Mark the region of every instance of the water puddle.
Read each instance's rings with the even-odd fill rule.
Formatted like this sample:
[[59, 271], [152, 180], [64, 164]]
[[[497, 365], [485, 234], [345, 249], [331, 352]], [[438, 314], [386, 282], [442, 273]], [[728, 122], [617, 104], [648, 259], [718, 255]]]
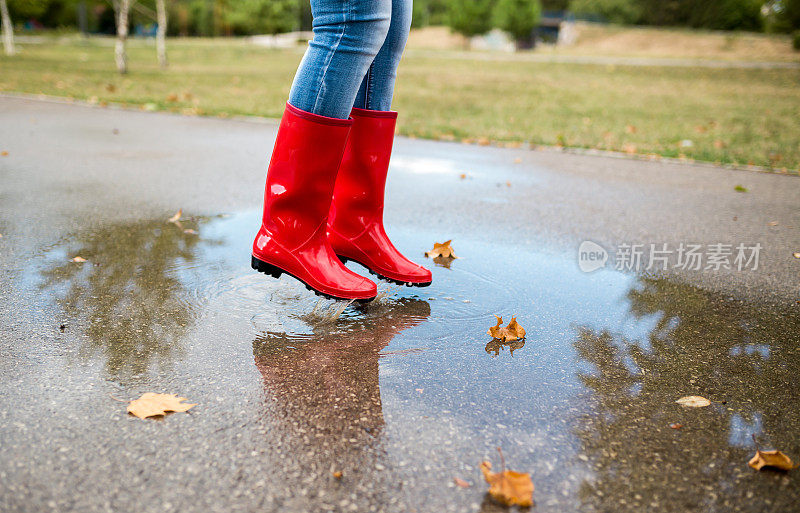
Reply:
[[[502, 446], [509, 466], [534, 475], [536, 511], [742, 511], [787, 510], [800, 499], [798, 474], [756, 474], [745, 465], [753, 450], [748, 438], [754, 432], [762, 443], [800, 457], [800, 316], [796, 308], [751, 304], [671, 281], [603, 271], [583, 274], [572, 257], [493, 244], [479, 238], [452, 241], [459, 260], [435, 264], [421, 256], [440, 237], [424, 230], [390, 227], [390, 233], [403, 252], [433, 268], [434, 284], [423, 289], [381, 285], [382, 298], [366, 306], [319, 300], [290, 278], [271, 279], [249, 269], [249, 245], [259, 221], [257, 212], [188, 218], [180, 228], [161, 219], [113, 225], [65, 238], [43, 251], [20, 278], [20, 285], [49, 316], [39, 329], [43, 343], [19, 344], [21, 354], [44, 361], [18, 380], [20, 386], [38, 382], [34, 371], [86, 387], [90, 400], [109, 408], [102, 433], [124, 432], [133, 442], [149, 436], [115, 417], [107, 393], [129, 396], [152, 389], [182, 393], [200, 404], [191, 416], [172, 416], [164, 425], [186, 427], [175, 442], [203, 439], [204, 455], [177, 454], [166, 458], [177, 466], [214, 461], [210, 471], [232, 495], [260, 489], [260, 507], [286, 510], [365, 510], [380, 503], [389, 511], [492, 511], [476, 466]], [[527, 330], [527, 339], [503, 346], [487, 337], [496, 315], [516, 318]], [[684, 395], [703, 395], [713, 402], [707, 409], [685, 409], [674, 402]], [[43, 385], [30, 401], [46, 403], [49, 396], [68, 397]], [[454, 476], [474, 483], [470, 489], [453, 487]], [[30, 458], [47, 458], [33, 448]], [[100, 457], [90, 448], [85, 458]]]

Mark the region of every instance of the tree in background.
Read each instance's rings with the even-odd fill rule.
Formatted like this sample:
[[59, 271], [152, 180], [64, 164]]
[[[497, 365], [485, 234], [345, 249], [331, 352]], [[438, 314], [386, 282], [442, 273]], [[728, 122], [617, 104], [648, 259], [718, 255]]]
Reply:
[[446, 25], [449, 8], [449, 0], [414, 0], [413, 4], [412, 27], [417, 28], [433, 25]]
[[115, 60], [118, 72], [121, 74], [127, 73], [127, 58], [126, 47], [128, 32], [128, 28], [130, 0], [115, 0], [116, 14], [117, 36], [115, 47]]
[[274, 34], [291, 31], [297, 28], [299, 21], [299, 3], [295, 0], [235, 0], [224, 7], [223, 17], [228, 26], [228, 30], [234, 34]]
[[497, 4], [494, 10], [494, 18], [496, 26], [510, 34], [515, 40], [517, 49], [526, 48], [532, 48], [534, 44], [534, 36], [533, 32], [540, 20], [542, 11], [540, 0], [498, 0]]
[[[613, 23], [628, 24], [640, 22], [641, 16], [641, 1], [633, 0], [572, 0], [569, 4], [569, 9], [576, 14], [581, 15], [595, 15]], [[665, 2], [672, 5], [676, 2]]]
[[793, 32], [797, 34], [800, 29], [800, 0], [770, 0], [765, 4], [766, 18], [766, 29], [771, 32]]
[[50, 4], [52, 3], [51, 0], [8, 0], [7, 7], [11, 16], [15, 19], [25, 21], [32, 19], [37, 19], [44, 14]]
[[168, 22], [167, 21], [167, 14], [165, 6], [165, 0], [156, 0], [157, 20], [157, 33], [156, 38], [157, 54], [159, 63], [162, 68], [166, 68], [168, 65], [166, 49], [166, 34]]
[[694, 0], [674, 0], [667, 2], [660, 0], [637, 0], [641, 7], [641, 23], [652, 25], [681, 26], [726, 30], [760, 30], [762, 25], [762, 17], [760, 11], [764, 0], [705, 0], [701, 2]]
[[5, 54], [10, 56], [15, 54], [15, 51], [13, 35], [13, 25], [10, 17], [6, 0], [0, 0], [0, 16], [2, 19], [2, 24], [3, 42]]
[[448, 9], [447, 24], [454, 31], [468, 37], [484, 34], [492, 28], [492, 12], [495, 2], [494, 0], [450, 0], [448, 4]]

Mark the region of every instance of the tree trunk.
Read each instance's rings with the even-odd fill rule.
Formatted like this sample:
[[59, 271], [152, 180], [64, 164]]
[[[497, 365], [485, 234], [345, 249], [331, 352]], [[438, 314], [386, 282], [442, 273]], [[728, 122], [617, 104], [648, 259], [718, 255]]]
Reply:
[[2, 19], [2, 26], [3, 42], [5, 54], [10, 56], [15, 54], [15, 50], [13, 34], [13, 26], [9, 14], [6, 0], [0, 0], [0, 16]]
[[167, 27], [167, 14], [165, 6], [165, 0], [156, 0], [157, 14], [157, 29], [156, 42], [158, 59], [160, 67], [165, 69], [168, 65], [166, 47], [166, 40], [165, 42]]
[[130, 0], [120, 0], [116, 3], [118, 7], [117, 16], [117, 38], [115, 48], [115, 58], [118, 71], [122, 74], [127, 73], [127, 65], [126, 44], [128, 33], [128, 23]]

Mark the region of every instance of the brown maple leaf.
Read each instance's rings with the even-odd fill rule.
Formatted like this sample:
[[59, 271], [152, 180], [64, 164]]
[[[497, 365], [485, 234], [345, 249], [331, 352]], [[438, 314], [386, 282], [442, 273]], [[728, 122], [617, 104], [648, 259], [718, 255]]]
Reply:
[[453, 249], [450, 244], [452, 241], [452, 239], [446, 241], [442, 243], [434, 243], [433, 249], [425, 253], [425, 256], [431, 258], [436, 258], [440, 257], [453, 259], [458, 258], [455, 254]]
[[197, 404], [183, 403], [187, 398], [179, 397], [175, 394], [162, 394], [149, 392], [143, 394], [140, 398], [132, 401], [128, 405], [127, 412], [142, 419], [154, 416], [161, 416], [168, 412], [185, 412]]
[[794, 469], [795, 465], [789, 457], [780, 451], [776, 450], [765, 451], [757, 450], [756, 453], [748, 463], [748, 465], [756, 470], [760, 470], [765, 467], [770, 467], [786, 471]]
[[796, 466], [790, 458], [779, 450], [775, 450], [763, 451], [759, 449], [756, 440], [755, 435], [752, 435], [753, 440], [756, 445], [756, 454], [749, 460], [748, 465], [756, 470], [760, 470], [766, 467], [786, 471], [796, 468]]
[[500, 340], [504, 342], [509, 342], [525, 338], [526, 331], [522, 326], [517, 323], [516, 319], [513, 315], [511, 320], [506, 327], [501, 327], [502, 321], [503, 323], [502, 317], [496, 315], [497, 320], [497, 324], [489, 328], [487, 332], [494, 339]]
[[[488, 493], [497, 501], [506, 506], [516, 505], [522, 507], [529, 507], [533, 504], [532, 496], [534, 489], [530, 474], [517, 472], [503, 469], [503, 471], [497, 473], [491, 472], [492, 466], [490, 462], [485, 461], [480, 464], [480, 468], [486, 481], [490, 486]], [[503, 467], [505, 467], [500, 449], [498, 447], [503, 463]]]

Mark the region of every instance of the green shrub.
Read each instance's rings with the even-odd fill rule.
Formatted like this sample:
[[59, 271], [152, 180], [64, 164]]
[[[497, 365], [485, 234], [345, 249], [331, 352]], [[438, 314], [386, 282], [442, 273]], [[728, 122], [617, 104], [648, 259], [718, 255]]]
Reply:
[[468, 37], [484, 34], [492, 28], [492, 11], [495, 3], [494, 0], [449, 0], [447, 22], [448, 26], [454, 31]]
[[800, 51], [800, 30], [797, 30], [792, 33], [792, 45], [794, 50]]
[[542, 9], [540, 0], [499, 0], [494, 10], [495, 23], [497, 27], [507, 32], [513, 36], [517, 44], [518, 48], [527, 46], [532, 42], [533, 30], [538, 24], [541, 17]]

